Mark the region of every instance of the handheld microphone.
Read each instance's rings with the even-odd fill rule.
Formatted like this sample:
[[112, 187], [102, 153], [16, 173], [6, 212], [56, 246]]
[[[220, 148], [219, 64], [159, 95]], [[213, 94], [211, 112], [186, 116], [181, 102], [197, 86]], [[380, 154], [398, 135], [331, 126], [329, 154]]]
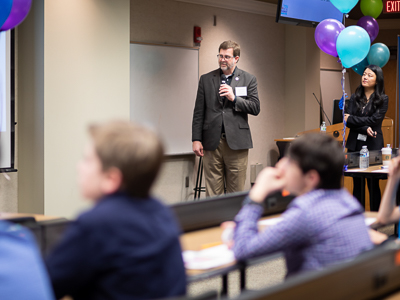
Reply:
[[320, 107], [320, 109], [324, 114], [329, 122], [330, 125], [332, 125], [331, 121], [330, 120], [324, 110], [320, 102], [314, 93], [313, 94], [316, 100]]
[[228, 83], [227, 82], [227, 78], [225, 74], [222, 74], [221, 77], [221, 85], [224, 84]]
[[[224, 84], [226, 84], [227, 79], [225, 74], [222, 74], [221, 77], [221, 85]], [[225, 100], [225, 96], [224, 96], [220, 98], [223, 100]]]

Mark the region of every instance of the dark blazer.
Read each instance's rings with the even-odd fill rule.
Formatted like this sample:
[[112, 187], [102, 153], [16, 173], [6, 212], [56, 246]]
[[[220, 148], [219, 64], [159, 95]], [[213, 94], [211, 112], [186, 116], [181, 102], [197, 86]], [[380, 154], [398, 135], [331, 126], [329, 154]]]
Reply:
[[[362, 145], [367, 145], [368, 150], [380, 150], [384, 145], [383, 137], [381, 127], [385, 115], [388, 108], [388, 97], [385, 95], [383, 99], [383, 105], [373, 112], [372, 101], [368, 103], [363, 112], [357, 111], [355, 100], [353, 94], [347, 103], [345, 113], [350, 114], [346, 125], [350, 130], [346, 144], [349, 152], [361, 151]], [[372, 130], [377, 132], [376, 138], [368, 136], [367, 132], [368, 127], [372, 127]], [[367, 139], [365, 142], [357, 140], [358, 134], [362, 134], [367, 135]]]
[[101, 198], [96, 206], [91, 210], [81, 215], [67, 230], [61, 241], [47, 258], [46, 263], [57, 300], [65, 295], [71, 295], [74, 300], [99, 300], [113, 299], [117, 300], [156, 299], [184, 295], [186, 288], [186, 276], [182, 258], [179, 237], [180, 231], [170, 210], [155, 199], [133, 199], [122, 193], [118, 193]]
[[220, 69], [215, 70], [207, 74], [201, 76], [199, 83], [196, 101], [194, 110], [192, 128], [192, 141], [201, 141], [204, 150], [211, 151], [215, 150], [219, 144], [223, 123], [224, 125], [227, 143], [231, 149], [235, 150], [248, 149], [253, 147], [250, 130], [248, 122], [248, 114], [258, 115], [260, 111], [260, 104], [258, 96], [257, 83], [256, 77], [242, 70], [236, 68], [231, 84], [234, 94], [235, 92], [235, 87], [247, 87], [247, 96], [242, 97], [236, 96], [236, 104], [226, 99], [223, 101], [219, 94], [219, 89], [221, 80]]

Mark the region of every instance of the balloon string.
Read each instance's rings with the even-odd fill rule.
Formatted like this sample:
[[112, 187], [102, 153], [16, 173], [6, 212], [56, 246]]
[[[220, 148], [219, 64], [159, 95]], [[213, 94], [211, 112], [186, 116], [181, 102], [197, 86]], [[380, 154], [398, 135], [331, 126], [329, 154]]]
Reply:
[[[345, 101], [347, 94], [346, 96], [345, 89], [345, 78], [346, 70], [342, 63], [342, 77], [341, 81], [342, 91], [342, 97], [340, 101], [339, 105], [342, 110], [343, 127], [342, 134], [342, 143], [343, 151], [345, 154], [345, 146], [346, 128], [346, 124], [344, 116], [345, 112]], [[348, 14], [343, 14], [343, 19], [342, 17], [344, 28], [345, 26], [345, 21], [348, 16]], [[348, 166], [345, 161], [345, 163], [343, 169], [343, 176], [345, 171], [347, 171]], [[344, 183], [344, 175], [343, 178], [343, 185]]]
[[[342, 89], [342, 98], [340, 102], [340, 104], [342, 111], [343, 124], [342, 137], [342, 142], [343, 152], [345, 152], [345, 148], [346, 144], [345, 145], [346, 129], [346, 122], [344, 117], [345, 113], [345, 104], [347, 93], [346, 95], [345, 88], [345, 78], [346, 70], [342, 65], [342, 77], [341, 81]], [[343, 170], [343, 172], [347, 170], [348, 165], [345, 163]]]

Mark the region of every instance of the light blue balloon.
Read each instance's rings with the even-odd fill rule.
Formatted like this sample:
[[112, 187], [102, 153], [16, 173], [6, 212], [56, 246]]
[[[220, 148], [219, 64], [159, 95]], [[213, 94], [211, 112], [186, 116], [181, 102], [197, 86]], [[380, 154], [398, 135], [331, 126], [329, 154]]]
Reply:
[[367, 57], [365, 57], [361, 62], [353, 66], [352, 69], [358, 74], [362, 76], [365, 69], [369, 64], [368, 59], [367, 61]]
[[336, 44], [338, 55], [341, 61], [342, 65], [346, 68], [352, 67], [362, 61], [367, 55], [370, 49], [370, 38], [366, 30], [359, 26], [349, 26], [342, 31], [339, 35]]
[[358, 2], [358, 0], [330, 0], [331, 3], [341, 12], [346, 14], [350, 12]]
[[368, 54], [367, 57], [369, 64], [377, 65], [378, 66], [382, 68], [382, 67], [386, 65], [389, 60], [390, 56], [390, 51], [388, 47], [385, 44], [381, 43], [376, 43], [372, 45]]
[[13, 0], [0, 0], [0, 27], [4, 24], [8, 17], [11, 11]]

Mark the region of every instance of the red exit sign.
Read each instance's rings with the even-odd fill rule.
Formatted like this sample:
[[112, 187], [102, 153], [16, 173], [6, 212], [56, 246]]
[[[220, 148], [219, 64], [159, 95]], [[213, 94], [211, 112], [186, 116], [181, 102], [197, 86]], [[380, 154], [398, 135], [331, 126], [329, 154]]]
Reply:
[[383, 10], [384, 13], [400, 13], [400, 0], [385, 0], [384, 3], [385, 4]]

